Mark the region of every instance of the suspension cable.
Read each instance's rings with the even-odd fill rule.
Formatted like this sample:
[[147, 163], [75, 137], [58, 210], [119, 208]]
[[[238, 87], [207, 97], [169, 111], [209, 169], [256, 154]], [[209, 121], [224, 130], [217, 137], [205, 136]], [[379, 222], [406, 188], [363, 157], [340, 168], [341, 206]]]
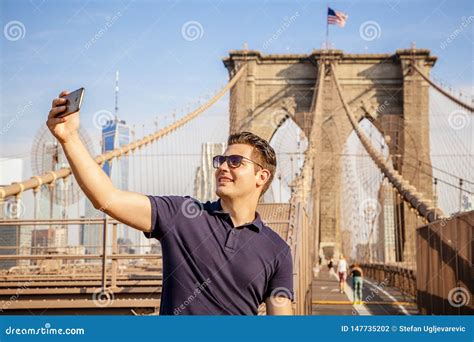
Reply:
[[335, 65], [332, 62], [331, 67], [331, 74], [337, 90], [337, 92], [345, 110], [347, 116], [354, 130], [365, 148], [377, 166], [394, 186], [405, 201], [411, 205], [420, 215], [426, 218], [430, 223], [445, 215], [444, 214], [441, 209], [433, 207], [430, 201], [422, 198], [422, 194], [418, 192], [416, 188], [408, 183], [402, 176], [387, 163], [384, 156], [377, 151], [365, 134], [360, 128], [353, 115], [352, 112], [344, 98], [342, 92], [341, 87], [337, 78]]
[[411, 65], [415, 71], [417, 71], [422, 77], [425, 81], [426, 81], [434, 88], [442, 94], [460, 106], [468, 110], [472, 113], [474, 111], [474, 107], [471, 106], [463, 102], [447, 92], [435, 83], [428, 77], [413, 63]]
[[[125, 155], [136, 150], [136, 149], [156, 141], [160, 139], [186, 124], [197, 117], [217, 102], [242, 76], [247, 68], [247, 64], [244, 64], [221, 90], [207, 102], [195, 110], [168, 126], [152, 134], [148, 135], [137, 141], [134, 141], [124, 146], [119, 147], [111, 151], [99, 155], [93, 159], [100, 165], [104, 163], [120, 156]], [[0, 203], [10, 196], [19, 196], [23, 191], [33, 189], [43, 184], [51, 184], [70, 175], [71, 171], [70, 167], [65, 167], [58, 170], [49, 171], [40, 176], [36, 176], [25, 181], [13, 183], [10, 186], [0, 187]]]

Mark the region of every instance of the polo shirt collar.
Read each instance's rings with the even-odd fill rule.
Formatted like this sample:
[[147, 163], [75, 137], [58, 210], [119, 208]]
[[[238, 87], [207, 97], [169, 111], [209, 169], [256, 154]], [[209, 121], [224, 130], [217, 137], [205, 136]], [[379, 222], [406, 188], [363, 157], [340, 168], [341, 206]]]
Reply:
[[[225, 215], [230, 217], [230, 214], [222, 209], [221, 201], [219, 198], [218, 200], [212, 203], [211, 206], [211, 214], [223, 215], [224, 216]], [[256, 211], [256, 216], [254, 220], [251, 222], [245, 225], [246, 226], [252, 226], [256, 228], [257, 228], [258, 232], [260, 232], [264, 225], [259, 213], [257, 212]]]

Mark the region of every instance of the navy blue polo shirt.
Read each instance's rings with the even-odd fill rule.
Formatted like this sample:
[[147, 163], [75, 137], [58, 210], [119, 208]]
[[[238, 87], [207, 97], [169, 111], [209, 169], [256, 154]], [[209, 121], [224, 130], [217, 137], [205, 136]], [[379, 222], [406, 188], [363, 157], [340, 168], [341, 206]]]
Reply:
[[293, 300], [293, 279], [291, 250], [286, 242], [275, 232], [263, 223], [258, 213], [253, 222], [235, 228], [229, 214], [223, 211], [219, 201], [202, 203], [190, 197], [172, 196], [148, 196], [152, 209], [152, 232], [144, 234], [149, 238], [156, 238], [161, 242], [163, 259], [163, 280], [160, 309], [160, 315], [256, 315], [259, 306], [270, 295], [278, 294]]

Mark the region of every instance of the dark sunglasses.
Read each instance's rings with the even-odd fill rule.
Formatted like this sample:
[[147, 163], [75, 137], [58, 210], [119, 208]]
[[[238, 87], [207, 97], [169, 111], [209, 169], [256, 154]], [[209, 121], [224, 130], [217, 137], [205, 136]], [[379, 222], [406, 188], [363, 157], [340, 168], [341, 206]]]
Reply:
[[237, 168], [241, 166], [243, 160], [246, 160], [255, 164], [259, 166], [264, 170], [263, 166], [258, 163], [240, 155], [234, 155], [226, 156], [222, 155], [218, 155], [213, 157], [213, 167], [217, 169], [218, 168], [225, 162], [227, 161], [229, 167], [233, 168]]

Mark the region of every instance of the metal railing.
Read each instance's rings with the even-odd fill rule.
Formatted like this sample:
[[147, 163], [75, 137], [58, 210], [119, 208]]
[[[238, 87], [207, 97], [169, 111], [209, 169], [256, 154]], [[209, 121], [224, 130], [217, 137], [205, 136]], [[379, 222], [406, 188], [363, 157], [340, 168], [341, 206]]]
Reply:
[[361, 266], [364, 272], [364, 276], [372, 279], [387, 286], [393, 287], [401, 291], [405, 295], [415, 298], [417, 293], [416, 286], [416, 274], [414, 270], [391, 265], [377, 264], [362, 264]]
[[287, 243], [291, 246], [293, 261], [293, 272], [295, 299], [294, 304], [294, 315], [310, 315], [312, 311], [312, 274], [313, 246], [312, 235], [310, 229], [308, 217], [304, 207], [301, 203], [292, 204], [292, 216], [289, 229]]
[[417, 303], [422, 314], [442, 314], [447, 315], [474, 314], [473, 293], [474, 289], [473, 268], [474, 253], [473, 249], [474, 243], [474, 210], [453, 216], [418, 228], [416, 236], [417, 250]]
[[[76, 254], [54, 253], [55, 247], [49, 247], [51, 254], [34, 254], [0, 255], [0, 260], [45, 260], [50, 261], [73, 260], [100, 260], [100, 271], [101, 287], [104, 292], [110, 287], [108, 291], [112, 291], [117, 285], [118, 261], [121, 260], [144, 259], [161, 260], [161, 254], [134, 254], [118, 253], [119, 250], [117, 240], [117, 227], [119, 222], [108, 217], [100, 218], [63, 219], [23, 220], [13, 219], [0, 221], [0, 230], [6, 226], [15, 226], [19, 227], [24, 226], [36, 226], [69, 225], [75, 225], [79, 224], [86, 225], [102, 225], [103, 230], [102, 235], [102, 253], [98, 254]], [[112, 225], [111, 253], [108, 252], [108, 238], [109, 225]], [[107, 284], [108, 275], [107, 270], [109, 261], [111, 262], [110, 273], [110, 284]], [[65, 247], [57, 247], [59, 251]]]

